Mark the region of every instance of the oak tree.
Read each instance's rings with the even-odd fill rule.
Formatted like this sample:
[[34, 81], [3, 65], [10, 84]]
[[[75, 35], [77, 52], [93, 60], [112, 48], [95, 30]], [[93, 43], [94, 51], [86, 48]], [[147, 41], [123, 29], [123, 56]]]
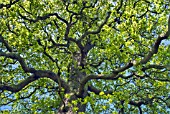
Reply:
[[170, 106], [170, 47], [169, 43], [170, 27], [170, 20], [168, 16], [170, 9], [168, 0], [77, 0], [1, 0], [0, 3], [0, 100], [1, 111], [5, 105], [11, 107], [6, 111], [12, 113], [47, 113], [51, 114], [56, 113], [60, 114], [69, 113], [89, 114], [94, 113], [111, 113], [115, 114], [134, 113], [167, 113]]

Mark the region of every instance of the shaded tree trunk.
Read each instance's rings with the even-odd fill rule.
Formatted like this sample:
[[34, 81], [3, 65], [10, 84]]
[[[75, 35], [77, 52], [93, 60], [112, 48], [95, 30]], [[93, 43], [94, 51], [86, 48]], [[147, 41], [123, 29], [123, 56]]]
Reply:
[[[81, 102], [79, 102], [78, 101], [77, 106], [72, 106], [68, 105], [74, 100], [77, 100], [79, 98], [84, 98], [88, 95], [87, 92], [88, 91], [84, 91], [83, 95], [81, 96], [77, 96], [76, 94], [79, 90], [81, 78], [82, 79], [85, 75], [86, 77], [86, 73], [81, 71], [79, 68], [80, 65], [81, 67], [81, 61], [82, 63], [81, 57], [81, 53], [74, 53], [73, 56], [74, 54], [73, 58], [73, 62], [70, 67], [70, 75], [68, 83], [70, 88], [70, 91], [64, 94], [68, 94], [71, 95], [70, 98], [64, 98], [60, 108], [58, 112], [58, 114], [74, 114], [80, 112], [85, 112], [86, 106], [86, 104], [81, 104]], [[73, 110], [74, 107], [76, 107], [79, 109], [76, 112], [74, 111]]]

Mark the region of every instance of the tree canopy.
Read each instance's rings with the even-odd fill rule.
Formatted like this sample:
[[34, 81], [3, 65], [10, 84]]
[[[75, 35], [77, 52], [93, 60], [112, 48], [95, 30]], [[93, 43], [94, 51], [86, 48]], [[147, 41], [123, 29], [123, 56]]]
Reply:
[[169, 42], [170, 28], [170, 21], [169, 14], [170, 8], [168, 0], [77, 0], [1, 0], [0, 5], [0, 96], [0, 110], [4, 111], [2, 107], [7, 106], [11, 106], [5, 111], [8, 113], [33, 113], [38, 114], [42, 113], [51, 114], [56, 113], [60, 114], [69, 113], [87, 114], [98, 113], [118, 114], [131, 113], [163, 113], [168, 114], [170, 106], [170, 46]]

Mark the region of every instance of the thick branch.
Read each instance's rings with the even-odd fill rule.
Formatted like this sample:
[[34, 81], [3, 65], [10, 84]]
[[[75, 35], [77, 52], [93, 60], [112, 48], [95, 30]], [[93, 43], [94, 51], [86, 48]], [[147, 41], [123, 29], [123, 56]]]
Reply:
[[[95, 93], [95, 94], [99, 95], [100, 91], [101, 92], [103, 91], [96, 88], [92, 85], [88, 85], [88, 90]], [[120, 75], [118, 78], [120, 77], [124, 79], [132, 78], [131, 77], [135, 74], [131, 74], [127, 76]], [[107, 90], [109, 91], [104, 91], [105, 94], [112, 94], [114, 91], [114, 90]], [[120, 85], [115, 85], [115, 89], [116, 90], [117, 87], [119, 86], [123, 86], [127, 84], [128, 82], [129, 84], [129, 81]]]
[[2, 42], [5, 46], [9, 52], [12, 52], [12, 48], [9, 46], [8, 42], [4, 40], [4, 38], [0, 33], [0, 42]]
[[20, 64], [23, 70], [26, 72], [34, 73], [36, 71], [34, 70], [36, 69], [32, 68], [27, 67], [27, 66], [23, 58], [19, 55], [15, 53], [10, 53], [0, 52], [0, 56], [3, 56], [9, 58], [14, 59], [18, 61], [19, 61]]
[[152, 49], [148, 54], [148, 55], [145, 56], [140, 62], [141, 64], [145, 64], [150, 60], [152, 56], [158, 52], [159, 46], [161, 43], [161, 41], [168, 38], [170, 34], [170, 17], [169, 15], [168, 24], [168, 30], [164, 36], [159, 36], [155, 42], [155, 43]]
[[118, 73], [122, 72], [128, 69], [133, 66], [133, 63], [128, 63], [127, 65], [118, 69], [112, 72], [114, 73], [107, 75], [102, 74], [96, 75], [92, 75], [94, 74], [86, 76], [81, 82], [79, 89], [79, 91], [78, 95], [81, 96], [82, 95], [84, 91], [84, 87], [88, 81], [92, 80], [93, 79], [100, 79], [111, 80], [115, 80], [119, 78], [120, 77], [126, 79], [131, 77], [135, 74], [132, 74], [128, 76], [119, 75]]
[[[102, 91], [98, 89], [91, 85], [92, 86], [88, 86], [88, 90], [95, 93], [95, 94], [100, 95], [98, 94]], [[105, 94], [112, 94], [113, 92], [113, 90], [108, 90], [110, 91], [104, 91]]]
[[3, 90], [7, 90], [13, 92], [18, 92], [19, 91], [27, 85], [32, 82], [38, 79], [39, 78], [35, 78], [35, 76], [31, 76], [27, 78], [23, 81], [17, 85], [13, 86], [5, 85], [0, 85], [0, 90], [5, 91]]
[[132, 67], [133, 65], [133, 63], [131, 62], [126, 65], [125, 66], [113, 71], [115, 73], [119, 73], [124, 71]]
[[138, 107], [142, 105], [143, 104], [147, 104], [143, 101], [131, 101], [128, 103], [135, 106], [139, 106]]
[[82, 95], [84, 92], [84, 88], [87, 82], [93, 79], [100, 79], [111, 80], [115, 80], [119, 78], [121, 76], [116, 74], [106, 75], [95, 75], [91, 74], [93, 75], [89, 75], [84, 78], [80, 83], [79, 91], [78, 96], [82, 96]]
[[[54, 73], [50, 71], [47, 71], [39, 70], [37, 71], [31, 76], [27, 78], [21, 82], [17, 85], [12, 86], [6, 85], [0, 85], [0, 90], [5, 91], [3, 90], [7, 90], [13, 92], [17, 92], [21, 90], [30, 83], [34, 81], [39, 79], [40, 78], [49, 78], [58, 83], [59, 82], [58, 78], [59, 80], [59, 76]], [[69, 91], [69, 87], [66, 83], [65, 81], [60, 79], [61, 84], [61, 88], [62, 86], [65, 90], [65, 92], [68, 92]]]

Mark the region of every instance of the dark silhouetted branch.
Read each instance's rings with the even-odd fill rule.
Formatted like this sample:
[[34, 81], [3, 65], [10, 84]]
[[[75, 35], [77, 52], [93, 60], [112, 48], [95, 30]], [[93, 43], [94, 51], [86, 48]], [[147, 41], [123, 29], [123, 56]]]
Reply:
[[21, 13], [17, 13], [20, 15], [18, 16], [22, 16], [20, 17], [31, 22], [35, 22], [33, 23], [40, 21], [41, 20], [45, 20], [51, 17], [51, 16], [55, 16], [61, 21], [67, 24], [69, 23], [63, 18], [58, 15], [58, 13], [51, 13], [43, 16], [39, 16], [35, 19], [30, 19], [25, 16], [24, 17]]
[[153, 55], [157, 53], [162, 40], [167, 39], [169, 37], [170, 33], [170, 17], [169, 15], [168, 24], [168, 30], [165, 35], [161, 36], [159, 36], [155, 42], [153, 47], [152, 48], [150, 52], [149, 50], [149, 52], [140, 62], [140, 64], [145, 64], [150, 60]]
[[3, 36], [0, 34], [0, 42], [2, 42], [5, 46], [9, 52], [12, 52], [12, 46], [11, 48], [7, 41], [5, 41]]
[[100, 33], [100, 32], [102, 28], [107, 22], [111, 14], [111, 12], [108, 12], [106, 17], [102, 24], [99, 26], [97, 30], [93, 31], [86, 31], [80, 38], [80, 40], [82, 40], [88, 35], [92, 34], [96, 34]]
[[14, 53], [10, 53], [0, 52], [0, 56], [2, 56], [13, 59], [19, 61], [19, 62], [22, 67], [22, 68], [25, 72], [34, 73], [36, 70], [33, 68], [29, 68], [26, 64], [23, 58], [18, 54]]
[[15, 0], [13, 3], [12, 0], [10, 0], [10, 3], [8, 4], [0, 4], [0, 9], [4, 7], [9, 8], [13, 5], [19, 1], [20, 0]]
[[[21, 90], [26, 86], [32, 82], [38, 80], [40, 78], [48, 78], [58, 83], [59, 82], [58, 78], [59, 80], [59, 76], [54, 73], [50, 71], [41, 70], [37, 70], [33, 75], [25, 79], [21, 82], [19, 84], [12, 86], [14, 85], [9, 86], [11, 85], [0, 85], [0, 90], [5, 91], [3, 90], [7, 90], [13, 92], [17, 92]], [[69, 87], [65, 81], [61, 79], [60, 78], [61, 86], [62, 87], [66, 90], [64, 91], [67, 92], [69, 91]]]

